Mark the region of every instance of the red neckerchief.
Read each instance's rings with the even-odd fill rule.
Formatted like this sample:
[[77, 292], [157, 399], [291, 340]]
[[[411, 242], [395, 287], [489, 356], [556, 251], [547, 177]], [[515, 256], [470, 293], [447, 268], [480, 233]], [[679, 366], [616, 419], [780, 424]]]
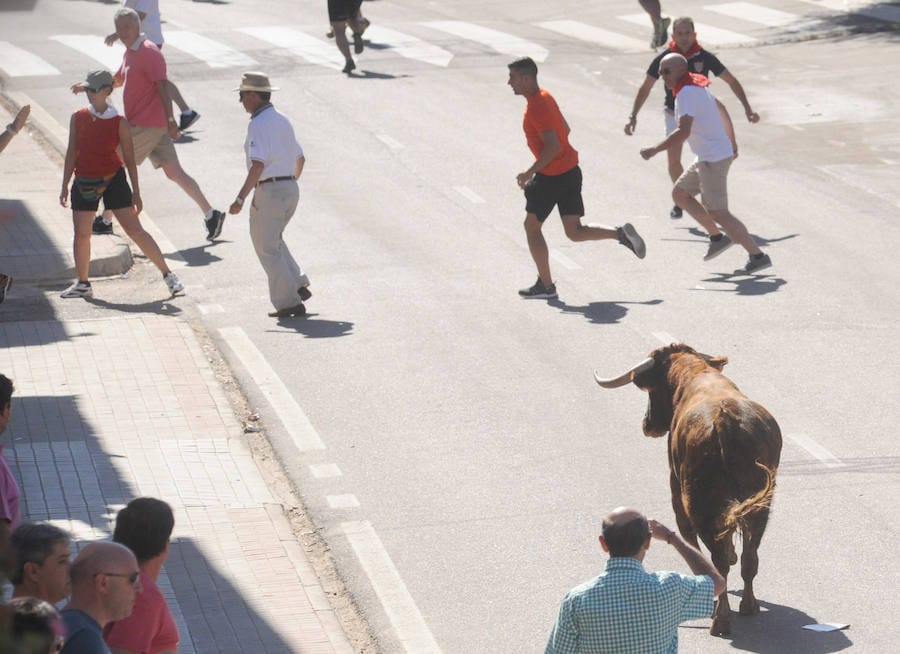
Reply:
[[702, 49], [701, 45], [696, 40], [690, 48], [686, 51], [681, 51], [674, 40], [671, 40], [668, 46], [669, 51], [681, 54], [687, 58], [689, 58], [699, 53]]
[[705, 87], [709, 85], [709, 79], [701, 74], [687, 72], [678, 82], [672, 90], [673, 96], [677, 96], [678, 92], [685, 86], [693, 85], [694, 86]]

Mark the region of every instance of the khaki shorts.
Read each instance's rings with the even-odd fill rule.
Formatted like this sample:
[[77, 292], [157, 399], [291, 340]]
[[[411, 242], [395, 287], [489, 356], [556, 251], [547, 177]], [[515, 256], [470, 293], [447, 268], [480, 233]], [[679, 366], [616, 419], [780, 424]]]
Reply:
[[709, 211], [723, 211], [728, 209], [727, 188], [727, 175], [733, 159], [731, 157], [715, 162], [707, 162], [695, 161], [678, 179], [675, 183], [675, 187], [683, 189], [693, 197], [700, 193], [703, 206]]
[[173, 142], [169, 136], [166, 128], [152, 127], [130, 126], [136, 165], [140, 165], [148, 156], [154, 168], [159, 168], [168, 163], [178, 161]]

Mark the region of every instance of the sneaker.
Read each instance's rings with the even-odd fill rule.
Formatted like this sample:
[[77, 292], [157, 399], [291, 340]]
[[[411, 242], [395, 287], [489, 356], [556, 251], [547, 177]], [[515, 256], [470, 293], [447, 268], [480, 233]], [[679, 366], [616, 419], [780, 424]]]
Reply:
[[92, 297], [93, 294], [90, 282], [75, 281], [71, 286], [61, 293], [60, 298], [75, 298], [77, 297], [86, 298]]
[[106, 223], [103, 219], [102, 215], [96, 215], [93, 220], [92, 227], [92, 234], [113, 234], [113, 228], [112, 223]]
[[733, 242], [724, 232], [719, 240], [710, 240], [707, 252], [703, 259], [704, 261], [708, 261], [716, 257], [733, 245]]
[[735, 270], [735, 274], [752, 274], [771, 267], [772, 263], [768, 254], [763, 254], [760, 256], [751, 255], [748, 260], [744, 268]]
[[207, 240], [213, 241], [220, 236], [225, 218], [225, 214], [222, 212], [217, 210], [213, 210], [213, 214], [211, 218], [204, 220], [205, 224], [208, 231]]
[[645, 244], [643, 240], [637, 233], [633, 225], [629, 223], [626, 223], [617, 229], [618, 235], [619, 243], [625, 246], [633, 252], [640, 259], [644, 259], [646, 252]]
[[12, 284], [13, 279], [9, 276], [4, 274], [0, 274], [0, 304], [4, 301], [7, 293]]
[[332, 29], [326, 33], [326, 37], [330, 39], [333, 38], [334, 38], [334, 30]]
[[163, 278], [170, 291], [173, 296], [184, 291], [184, 286], [178, 277], [174, 272], [170, 271]]
[[308, 287], [309, 286], [303, 286], [298, 289], [298, 293], [302, 301], [307, 301], [311, 298], [312, 294]]
[[358, 55], [362, 53], [364, 49], [364, 45], [362, 37], [362, 33], [355, 33], [354, 31], [353, 35], [354, 53]]
[[683, 217], [683, 212], [682, 208], [674, 204], [669, 215], [671, 219], [679, 219]]
[[195, 111], [191, 109], [186, 112], [183, 112], [180, 117], [179, 127], [179, 131], [184, 131], [193, 124], [200, 118], [200, 114]]
[[346, 61], [346, 63], [342, 71], [343, 73], [348, 74], [352, 72], [356, 67], [355, 62], [351, 59]]
[[668, 28], [671, 22], [671, 19], [667, 17], [661, 17], [651, 43], [651, 48], [658, 48], [666, 44], [668, 37]]
[[554, 284], [552, 282], [549, 286], [545, 286], [539, 278], [534, 285], [528, 288], [522, 289], [518, 291], [519, 295], [524, 298], [549, 299], [557, 298], [557, 292]]

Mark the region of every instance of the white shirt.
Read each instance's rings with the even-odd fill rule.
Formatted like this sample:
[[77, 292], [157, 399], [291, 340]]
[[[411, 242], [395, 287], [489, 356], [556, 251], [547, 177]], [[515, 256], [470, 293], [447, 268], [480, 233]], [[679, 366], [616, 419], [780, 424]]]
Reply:
[[273, 105], [267, 105], [251, 118], [245, 143], [246, 161], [248, 170], [254, 161], [261, 161], [265, 166], [259, 179], [263, 180], [272, 177], [280, 177], [293, 176], [295, 172], [296, 160], [303, 156], [303, 149], [296, 140], [294, 131], [287, 117], [275, 109]]
[[123, 0], [123, 6], [134, 10], [145, 15], [144, 19], [141, 22], [141, 30], [147, 37], [150, 41], [159, 46], [161, 46], [164, 42], [161, 25], [161, 17], [159, 9], [159, 0]]
[[688, 143], [699, 161], [708, 162], [721, 161], [734, 155], [732, 144], [725, 130], [714, 95], [705, 87], [686, 85], [678, 92], [675, 101], [675, 111], [677, 120], [684, 116], [691, 116], [693, 120]]

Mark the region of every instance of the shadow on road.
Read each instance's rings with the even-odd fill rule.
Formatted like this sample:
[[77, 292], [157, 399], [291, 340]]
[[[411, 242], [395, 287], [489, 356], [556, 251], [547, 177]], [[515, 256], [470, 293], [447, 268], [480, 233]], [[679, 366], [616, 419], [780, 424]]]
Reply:
[[182, 313], [182, 309], [176, 305], [171, 303], [172, 298], [168, 297], [163, 299], [134, 304], [128, 304], [116, 302], [112, 302], [99, 298], [93, 297], [91, 298], [84, 298], [84, 301], [101, 308], [119, 311], [126, 313], [151, 313], [162, 316], [176, 316]]
[[730, 292], [745, 296], [755, 296], [768, 294], [774, 292], [787, 283], [785, 279], [764, 274], [750, 275], [743, 273], [714, 273], [709, 277], [702, 279], [704, 283], [731, 285], [730, 289], [727, 287], [709, 288], [695, 287], [690, 290], [699, 291]]
[[576, 313], [581, 314], [593, 324], [614, 324], [619, 322], [627, 315], [629, 304], [651, 306], [660, 304], [664, 301], [660, 299], [645, 301], [608, 301], [592, 302], [584, 306], [569, 305], [558, 299], [547, 300], [548, 305], [555, 307], [564, 313]]
[[350, 335], [354, 326], [352, 322], [317, 319], [315, 314], [307, 314], [303, 316], [291, 316], [278, 319], [277, 324], [285, 330], [266, 330], [272, 332], [288, 333], [288, 330], [292, 330], [309, 338], [332, 338]]
[[177, 254], [186, 262], [188, 267], [197, 267], [206, 266], [217, 262], [221, 262], [222, 258], [207, 250], [216, 243], [209, 243], [203, 245], [191, 248], [180, 250]]

